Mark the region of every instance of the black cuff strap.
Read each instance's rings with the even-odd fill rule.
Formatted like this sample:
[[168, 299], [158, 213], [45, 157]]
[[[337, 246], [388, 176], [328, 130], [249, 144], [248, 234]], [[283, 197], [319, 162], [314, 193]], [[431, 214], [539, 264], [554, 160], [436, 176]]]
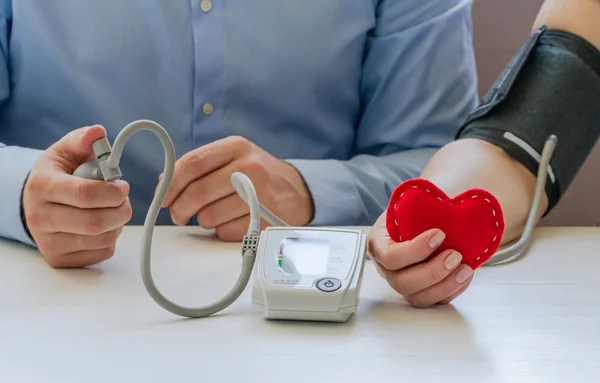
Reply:
[[557, 30], [549, 30], [540, 36], [539, 44], [544, 45], [553, 46], [572, 53], [574, 54], [585, 63], [600, 77], [600, 52], [591, 44], [586, 40], [578, 36], [568, 32]]
[[546, 213], [556, 205], [589, 155], [600, 135], [600, 52], [592, 45], [580, 37], [564, 31], [547, 30], [544, 25], [537, 31], [512, 59], [477, 109], [471, 113], [455, 138], [478, 138], [489, 142], [503, 149], [537, 176], [543, 146], [550, 135], [557, 136], [557, 145], [552, 158], [546, 185], [546, 192], [549, 199], [549, 206]]

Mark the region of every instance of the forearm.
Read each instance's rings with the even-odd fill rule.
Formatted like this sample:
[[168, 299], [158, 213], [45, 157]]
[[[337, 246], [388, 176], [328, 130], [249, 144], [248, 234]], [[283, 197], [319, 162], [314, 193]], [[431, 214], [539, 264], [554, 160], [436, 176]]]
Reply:
[[33, 243], [27, 233], [22, 223], [20, 211], [21, 197], [21, 191], [25, 180], [29, 171], [35, 162], [44, 151], [37, 150], [12, 146], [5, 146], [0, 142], [0, 163], [3, 164], [0, 174], [0, 216], [0, 237], [6, 238], [33, 245]]
[[347, 161], [333, 160], [288, 160], [299, 172], [304, 179], [313, 199], [314, 209], [314, 216], [311, 225], [336, 225], [367, 226], [372, 225], [386, 208], [391, 194], [397, 185], [408, 179], [418, 177], [438, 148], [422, 148], [424, 149], [407, 150], [381, 156], [359, 155]]
[[546, 25], [550, 29], [555, 29], [562, 30], [576, 34], [585, 39], [596, 47], [600, 49], [600, 0], [545, 0], [531, 30], [535, 31], [542, 25]]
[[[531, 172], [501, 149], [487, 142], [477, 139], [461, 139], [447, 145], [436, 153], [423, 172], [421, 177], [429, 180], [436, 184], [451, 197], [455, 196], [468, 189], [475, 188], [482, 188], [492, 193], [498, 200], [502, 206], [506, 227], [502, 243], [508, 243], [518, 238], [522, 231], [533, 200], [536, 178]], [[542, 203], [541, 214], [547, 209], [548, 200], [545, 194]]]

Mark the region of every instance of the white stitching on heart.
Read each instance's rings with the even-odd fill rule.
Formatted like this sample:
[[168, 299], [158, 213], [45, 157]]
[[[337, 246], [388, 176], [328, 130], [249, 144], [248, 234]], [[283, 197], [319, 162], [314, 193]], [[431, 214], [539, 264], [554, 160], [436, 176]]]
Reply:
[[[494, 242], [497, 240], [498, 236], [497, 235], [493, 238], [492, 242]], [[499, 221], [495, 221], [496, 227], [499, 227]], [[490, 250], [487, 247], [483, 253], [484, 254], [486, 253]], [[478, 195], [475, 195], [470, 198], [473, 199], [478, 198]], [[490, 200], [486, 198], [484, 198], [485, 201], [491, 204]], [[494, 209], [492, 209], [493, 216], [495, 217], [496, 213]], [[405, 192], [401, 193], [401, 194], [399, 198], [403, 197], [405, 193]], [[476, 258], [476, 262], [480, 260], [481, 256], [480, 256]], [[418, 189], [417, 185], [410, 188], [414, 189]], [[399, 240], [402, 241], [402, 237], [399, 233]], [[438, 197], [437, 196], [438, 200], [442, 201], [442, 197]], [[399, 225], [398, 224], [396, 220], [394, 220], [394, 221], [397, 227]], [[431, 191], [428, 189], [424, 189], [427, 193]], [[397, 204], [398, 203], [394, 204], [394, 211], [396, 208]], [[461, 200], [460, 203], [464, 202], [464, 200]], [[450, 207], [454, 204], [450, 203]]]

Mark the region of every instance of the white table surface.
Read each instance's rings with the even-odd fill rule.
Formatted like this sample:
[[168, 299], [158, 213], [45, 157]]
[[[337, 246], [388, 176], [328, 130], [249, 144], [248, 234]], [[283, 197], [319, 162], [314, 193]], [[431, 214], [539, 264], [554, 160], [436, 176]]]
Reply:
[[[516, 264], [479, 269], [469, 290], [451, 305], [425, 309], [412, 309], [378, 277], [371, 262], [367, 261], [359, 311], [347, 324], [264, 321], [250, 302], [250, 285], [240, 299], [222, 313], [205, 319], [181, 319], [162, 309], [145, 293], [138, 268], [141, 227], [127, 227], [120, 239], [115, 258], [89, 269], [55, 270], [47, 266], [38, 254], [27, 248], [10, 242], [0, 242], [0, 383], [44, 382], [296, 382], [518, 382], [600, 382], [600, 228], [542, 228], [537, 230], [535, 242], [528, 256]], [[223, 243], [197, 234], [194, 228], [157, 227], [154, 242], [154, 271], [158, 284], [168, 296], [182, 304], [202, 304], [217, 298], [230, 288], [240, 269], [239, 243]]]

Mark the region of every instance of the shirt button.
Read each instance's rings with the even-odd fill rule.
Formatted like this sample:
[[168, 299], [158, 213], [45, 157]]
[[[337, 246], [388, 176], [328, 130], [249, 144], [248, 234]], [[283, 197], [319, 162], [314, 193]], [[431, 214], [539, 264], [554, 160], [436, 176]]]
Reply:
[[206, 103], [202, 106], [202, 110], [205, 115], [210, 115], [213, 113], [214, 109], [213, 105], [210, 103]]
[[212, 4], [210, 0], [202, 0], [200, 4], [200, 7], [203, 12], [208, 12], [211, 10], [212, 6]]

